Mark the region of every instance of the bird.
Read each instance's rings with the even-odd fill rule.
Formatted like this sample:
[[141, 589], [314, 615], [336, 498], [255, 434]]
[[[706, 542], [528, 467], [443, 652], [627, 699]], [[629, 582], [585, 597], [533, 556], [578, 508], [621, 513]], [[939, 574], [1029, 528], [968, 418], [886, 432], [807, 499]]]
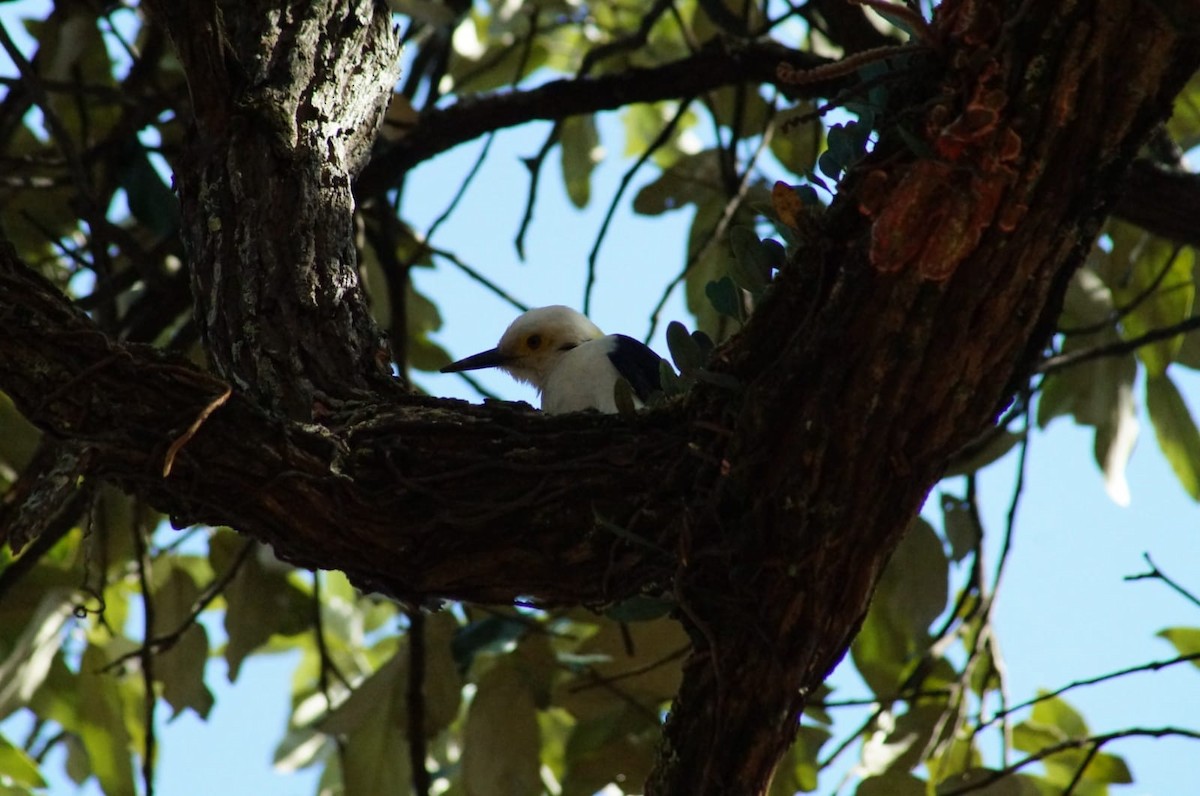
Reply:
[[543, 412], [555, 414], [593, 409], [609, 414], [618, 412], [615, 394], [617, 379], [624, 378], [633, 389], [635, 407], [640, 408], [659, 387], [662, 358], [646, 345], [626, 335], [616, 334], [606, 335], [586, 316], [562, 304], [530, 309], [516, 318], [502, 335], [496, 347], [462, 359], [440, 369], [447, 374], [498, 366], [518, 381], [531, 384], [539, 391]]

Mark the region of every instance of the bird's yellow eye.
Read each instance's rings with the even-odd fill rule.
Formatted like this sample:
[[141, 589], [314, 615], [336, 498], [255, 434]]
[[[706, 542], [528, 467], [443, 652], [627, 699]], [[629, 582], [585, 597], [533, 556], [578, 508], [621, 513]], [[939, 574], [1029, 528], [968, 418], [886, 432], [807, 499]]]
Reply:
[[537, 350], [540, 346], [542, 342], [541, 336], [537, 334], [533, 334], [528, 337], [526, 341], [527, 348], [531, 350]]

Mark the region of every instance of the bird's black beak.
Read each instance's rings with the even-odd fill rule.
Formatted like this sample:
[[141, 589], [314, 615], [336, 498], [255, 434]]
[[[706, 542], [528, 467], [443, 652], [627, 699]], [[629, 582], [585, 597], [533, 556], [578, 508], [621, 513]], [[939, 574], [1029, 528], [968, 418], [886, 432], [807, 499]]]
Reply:
[[449, 373], [503, 366], [509, 360], [494, 348], [462, 359], [441, 368], [440, 372]]

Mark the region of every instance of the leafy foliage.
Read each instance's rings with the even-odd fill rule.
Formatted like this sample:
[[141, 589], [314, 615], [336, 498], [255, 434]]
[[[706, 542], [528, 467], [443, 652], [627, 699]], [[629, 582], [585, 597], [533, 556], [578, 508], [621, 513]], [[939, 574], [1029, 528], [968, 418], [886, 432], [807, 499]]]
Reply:
[[[662, 718], [678, 685], [690, 640], [673, 618], [683, 609], [670, 596], [646, 595], [602, 613], [452, 605], [417, 620], [395, 604], [357, 592], [339, 572], [304, 573], [223, 527], [171, 532], [167, 519], [127, 496], [88, 484], [78, 492], [78, 505], [20, 551], [0, 551], [0, 717], [33, 719], [22, 739], [19, 721], [0, 723], [0, 789], [29, 794], [62, 774], [42, 766], [49, 749], [65, 749], [67, 777], [114, 794], [132, 793], [155, 731], [146, 701], [205, 718], [214, 706], [215, 657], [224, 658], [230, 682], [252, 656], [288, 652], [298, 661], [291, 685], [293, 710], [275, 761], [284, 771], [320, 767], [322, 793], [396, 794], [424, 770], [451, 794], [590, 794], [609, 786], [636, 793], [652, 766]], [[859, 795], [947, 792], [1100, 794], [1134, 777], [1121, 756], [1100, 751], [1084, 718], [1055, 693], [1035, 697], [1015, 724], [1004, 701], [1003, 660], [990, 612], [999, 583], [982, 575], [985, 531], [978, 518], [976, 472], [1029, 440], [1031, 414], [1040, 428], [1065, 415], [1094, 430], [1094, 455], [1114, 502], [1130, 500], [1125, 471], [1138, 434], [1137, 391], [1141, 389], [1159, 446], [1187, 493], [1200, 501], [1200, 432], [1171, 373], [1200, 367], [1200, 341], [1182, 331], [1197, 317], [1195, 250], [1114, 220], [1072, 285], [1040, 381], [1021, 394], [992, 437], [967, 453], [942, 491], [941, 517], [917, 520], [893, 557], [851, 650], [852, 663], [869, 692], [870, 720], [855, 730], [833, 723], [831, 693], [812, 705], [771, 786], [772, 796], [823, 789], [839, 771], [841, 750], [860, 749], [853, 775]], [[144, 21], [136, 7], [61, 2], [27, 26], [38, 54], [32, 75], [8, 81], [0, 120], [3, 229], [22, 257], [52, 279], [111, 335], [203, 357], [191, 309], [171, 173], [177, 165], [189, 98], [162, 30]], [[682, 293], [697, 333], [673, 323], [666, 335], [676, 368], [663, 383], [671, 396], [704, 379], [711, 348], [738, 330], [784, 270], [802, 266], [804, 231], [780, 213], [769, 186], [786, 179], [813, 213], [872, 147], [889, 97], [878, 85], [858, 105], [839, 100], [836, 114], [757, 83], [735, 83], [692, 97], [629, 105], [620, 110], [624, 141], [603, 142], [594, 113], [556, 122], [541, 156], [527, 162], [536, 192], [547, 152], [557, 151], [564, 194], [576, 208], [596, 202], [594, 170], [611, 149], [650, 168], [629, 204], [636, 214], [692, 213], [681, 261], [656, 278]], [[413, 87], [396, 106], [428, 112], [442, 93], [458, 101], [556, 76], [617, 74], [666, 64], [711, 41], [756, 32], [807, 52], [837, 35], [819, 28], [819, 5], [682, 0], [672, 4], [395, 4], [412, 47]], [[501, 287], [433, 244], [434, 228], [417, 233], [408, 197], [364, 206], [360, 259], [376, 317], [406, 347], [399, 371], [434, 371], [451, 359], [431, 337], [443, 324], [437, 305], [409, 277], [413, 267], [460, 268], [507, 298]], [[0, 395], [0, 491], [16, 496], [43, 439]], [[1183, 148], [1200, 143], [1200, 78], [1192, 78], [1168, 131]], [[1161, 635], [1194, 663], [1200, 644], [1195, 628], [1168, 628]], [[999, 757], [981, 742], [990, 731], [1030, 756], [1014, 769], [1010, 748]], [[6, 503], [0, 518], [17, 527]]]

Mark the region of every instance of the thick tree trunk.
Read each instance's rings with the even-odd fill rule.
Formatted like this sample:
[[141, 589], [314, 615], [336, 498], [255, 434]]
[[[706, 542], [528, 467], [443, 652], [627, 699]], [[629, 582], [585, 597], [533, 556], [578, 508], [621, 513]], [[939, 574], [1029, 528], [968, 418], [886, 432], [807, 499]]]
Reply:
[[354, 235], [352, 177], [364, 165], [399, 72], [399, 41], [385, 3], [367, 0], [271, 3], [261, 1], [151, 0], [150, 7], [169, 30], [187, 72], [194, 117], [189, 126], [187, 167], [176, 177], [185, 218], [184, 239], [189, 258], [198, 321], [213, 369], [263, 404], [302, 420], [322, 413], [330, 401], [391, 382], [387, 342], [373, 322], [360, 287]]
[[[846, 177], [841, 192], [742, 334], [718, 352], [715, 366], [745, 384], [738, 392], [701, 388], [681, 404], [639, 418], [545, 417], [521, 410], [397, 396], [376, 358], [380, 345], [355, 279], [348, 178], [378, 103], [343, 106], [336, 100], [351, 78], [382, 92], [389, 80], [387, 14], [366, 0], [293, 4], [275, 18], [261, 3], [155, 3], [171, 29], [189, 74], [198, 125], [180, 180], [200, 318], [215, 365], [234, 387], [148, 348], [113, 344], [48, 286], [0, 249], [0, 384], [25, 414], [51, 433], [87, 446], [96, 473], [141, 494], [178, 520], [228, 524], [265, 541], [301, 565], [344, 570], [357, 585], [416, 601], [438, 596], [503, 602], [523, 595], [551, 603], [599, 603], [655, 587], [672, 591], [696, 643], [648, 790], [660, 796], [761, 793], [793, 735], [806, 697], [842, 655], [865, 611], [878, 574], [951, 454], [991, 422], [1048, 338], [1063, 287], [1090, 244], [1121, 174], [1200, 58], [1196, 29], [1181, 22], [1189, 5], [1118, 0], [1067, 3], [947, 1], [938, 11], [928, 52], [914, 59], [907, 80], [892, 87], [900, 128], [884, 128], [876, 153]], [[313, 29], [358, 41], [367, 54], [331, 41], [293, 52]], [[332, 401], [323, 426], [301, 424], [326, 402], [368, 390], [374, 401]], [[653, 542], [633, 545], [596, 516]]]
[[[896, 116], [907, 130], [884, 129], [877, 150], [845, 179], [821, 231], [727, 355], [727, 368], [751, 383], [739, 407], [721, 406], [734, 438], [723, 454], [729, 473], [708, 498], [713, 514], [697, 516], [689, 534], [692, 564], [681, 570], [676, 587], [699, 644], [688, 662], [648, 794], [761, 794], [795, 733], [807, 695], [818, 687], [844, 652], [864, 614], [880, 570], [953, 453], [993, 421], [1048, 340], [1068, 276], [1087, 253], [1120, 178], [1154, 125], [1170, 113], [1170, 101], [1200, 62], [1195, 28], [1188, 38], [1160, 8], [1137, 0], [1070, 3], [945, 2], [936, 12], [929, 56], [916, 64], [906, 106], [925, 109], [923, 116]], [[929, 150], [919, 154], [910, 143], [914, 133]]]

